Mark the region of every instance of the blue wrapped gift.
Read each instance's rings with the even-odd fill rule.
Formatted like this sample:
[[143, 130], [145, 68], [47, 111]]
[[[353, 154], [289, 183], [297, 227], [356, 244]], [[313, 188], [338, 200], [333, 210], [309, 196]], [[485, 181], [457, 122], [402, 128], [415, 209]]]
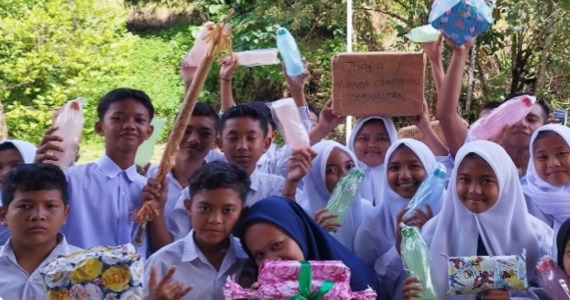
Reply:
[[492, 13], [494, 4], [492, 0], [435, 0], [432, 7], [429, 18], [429, 23], [434, 27], [442, 32], [446, 36], [459, 45], [463, 45], [467, 41], [475, 37], [487, 29], [493, 22]]

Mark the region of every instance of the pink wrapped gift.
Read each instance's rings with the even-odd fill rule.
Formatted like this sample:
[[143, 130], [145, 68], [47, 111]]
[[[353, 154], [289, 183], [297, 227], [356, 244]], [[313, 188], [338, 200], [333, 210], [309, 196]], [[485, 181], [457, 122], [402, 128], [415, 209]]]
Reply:
[[343, 299], [376, 299], [376, 293], [370, 288], [363, 291], [356, 292], [352, 292], [350, 286], [350, 270], [340, 261], [310, 261], [306, 262], [292, 261], [266, 261], [261, 265], [258, 280], [260, 287], [256, 290], [243, 288], [239, 284], [235, 282], [235, 276], [228, 279], [224, 287], [224, 295], [226, 299], [264, 299], [287, 300], [291, 299], [295, 300], [314, 299], [332, 300]]

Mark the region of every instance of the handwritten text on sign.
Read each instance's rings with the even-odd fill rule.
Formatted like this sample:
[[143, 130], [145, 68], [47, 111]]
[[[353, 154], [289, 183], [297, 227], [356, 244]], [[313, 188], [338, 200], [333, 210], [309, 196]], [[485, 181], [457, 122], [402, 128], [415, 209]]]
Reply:
[[369, 115], [402, 116], [416, 115], [422, 112], [424, 80], [424, 59], [422, 53], [392, 53], [372, 52], [370, 53], [355, 53], [337, 54], [333, 59], [332, 67], [333, 71], [333, 113], [341, 115], [365, 116]]

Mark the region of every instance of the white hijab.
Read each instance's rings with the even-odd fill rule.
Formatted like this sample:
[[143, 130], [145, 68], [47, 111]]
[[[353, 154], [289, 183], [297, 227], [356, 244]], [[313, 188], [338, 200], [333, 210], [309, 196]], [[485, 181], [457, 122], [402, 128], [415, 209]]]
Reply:
[[[367, 165], [363, 162], [359, 161], [359, 163], [366, 173], [366, 176], [363, 182], [362, 189], [362, 197], [370, 201], [374, 206], [378, 206], [380, 204], [382, 193], [384, 189], [384, 186], [379, 184], [378, 183], [383, 175], [383, 169], [384, 163], [377, 166], [371, 166]], [[383, 121], [390, 140], [391, 145], [398, 140], [398, 135], [392, 119], [376, 116], [359, 119], [356, 124], [349, 139], [347, 147], [354, 153], [354, 145], [357, 135], [364, 124], [370, 120], [378, 119]]]
[[[432, 273], [435, 278], [440, 299], [475, 299], [474, 295], [444, 297], [448, 289], [448, 276], [447, 263], [441, 254], [452, 256], [473, 256], [477, 254], [478, 239], [480, 235], [486, 249], [490, 256], [521, 254], [526, 248], [527, 260], [527, 275], [530, 280], [533, 276], [536, 264], [539, 258], [545, 254], [549, 254], [552, 243], [552, 230], [544, 223], [528, 213], [526, 204], [515, 165], [503, 148], [493, 142], [478, 140], [464, 145], [458, 152], [456, 156], [456, 164], [457, 168], [453, 170], [449, 188], [446, 194], [445, 203], [440, 214], [425, 225], [422, 232], [426, 241], [430, 246]], [[456, 184], [457, 172], [465, 156], [473, 152], [480, 156], [491, 166], [497, 177], [499, 188], [499, 195], [496, 204], [485, 212], [478, 214], [470, 212], [462, 203], [457, 195]]]
[[13, 144], [16, 149], [18, 150], [21, 155], [24, 162], [24, 163], [28, 164], [33, 163], [36, 152], [36, 146], [28, 142], [20, 140], [16, 140], [7, 139], [0, 141], [0, 145], [2, 144], [9, 143]]
[[534, 164], [533, 149], [533, 145], [539, 133], [550, 131], [554, 132], [564, 139], [565, 143], [570, 146], [570, 128], [557, 124], [549, 124], [541, 127], [532, 134], [529, 152], [530, 153], [529, 164], [527, 169], [526, 180], [523, 184], [523, 190], [526, 197], [543, 213], [549, 218], [553, 218], [553, 228], [556, 233], [560, 226], [566, 219], [570, 218], [570, 183], [560, 186], [554, 186], [543, 180], [538, 174]]
[[[302, 207], [313, 217], [316, 211], [325, 208], [332, 194], [327, 189], [325, 179], [327, 161], [333, 149], [338, 148], [348, 153], [356, 165], [357, 160], [354, 154], [347, 148], [341, 144], [334, 141], [325, 140], [315, 144], [312, 148], [317, 154], [312, 163], [312, 167], [308, 174], [303, 179], [303, 192], [299, 202]], [[349, 211], [345, 216], [340, 228], [333, 234], [344, 246], [353, 252], [354, 237], [359, 226], [362, 221], [362, 209], [360, 195], [351, 206]]]

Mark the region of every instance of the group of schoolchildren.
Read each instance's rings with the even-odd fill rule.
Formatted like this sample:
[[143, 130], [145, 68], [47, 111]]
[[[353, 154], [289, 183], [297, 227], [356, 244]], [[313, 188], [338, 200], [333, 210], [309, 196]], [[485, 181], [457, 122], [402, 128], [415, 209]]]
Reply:
[[[548, 107], [538, 103], [522, 121], [504, 129], [490, 141], [473, 140], [457, 111], [465, 62], [472, 41], [462, 46], [448, 42], [453, 52], [446, 72], [442, 67], [441, 40], [424, 47], [434, 76], [438, 95], [436, 111], [446, 143], [442, 142], [430, 125], [430, 116], [427, 107], [422, 115], [408, 118], [423, 133], [423, 142], [399, 137], [391, 118], [372, 116], [358, 120], [347, 145], [322, 139], [342, 122], [342, 118], [333, 115], [330, 101], [318, 112], [308, 106], [303, 91], [307, 74], [292, 78], [285, 75], [301, 119], [310, 136], [311, 147], [293, 149], [287, 145], [279, 148], [274, 142], [277, 126], [266, 103], [235, 104], [231, 92], [231, 77], [237, 63], [231, 57], [223, 61], [220, 72], [222, 103], [219, 113], [206, 103], [197, 103], [175, 158], [176, 164], [162, 183], [154, 179], [159, 166], [141, 169], [134, 162], [137, 149], [152, 133], [153, 104], [144, 92], [126, 88], [110, 91], [98, 102], [95, 132], [105, 139], [105, 153], [95, 162], [73, 166], [64, 171], [43, 161], [56, 161], [62, 138], [53, 134], [56, 128], [49, 129], [38, 147], [24, 141], [8, 140], [0, 142], [0, 168], [2, 196], [0, 243], [0, 295], [5, 299], [46, 299], [39, 270], [57, 257], [99, 245], [115, 246], [131, 242], [135, 231], [133, 213], [147, 200], [160, 213], [149, 222], [144, 244], [136, 250], [145, 260], [145, 299], [224, 299], [223, 287], [228, 277], [234, 275], [242, 286], [256, 288], [258, 267], [265, 260], [340, 260], [351, 270], [350, 286], [356, 292], [370, 287], [376, 291], [379, 299], [415, 299], [421, 290], [420, 279], [408, 276], [400, 255], [400, 223], [419, 227], [431, 252], [430, 263], [440, 299], [549, 299], [541, 289], [536, 272], [536, 262], [545, 254], [557, 259], [559, 266], [570, 276], [570, 193], [570, 128], [556, 124], [545, 125], [549, 114]], [[524, 291], [492, 290], [479, 295], [447, 296], [447, 264], [441, 253], [451, 256], [492, 256], [521, 254], [525, 250], [530, 288]], [[340, 223], [326, 208], [336, 184], [355, 166], [366, 171], [360, 194]], [[434, 171], [441, 162], [448, 170], [447, 189], [437, 203], [404, 218], [407, 205], [426, 176]], [[196, 70], [183, 65], [182, 74], [187, 88]], [[483, 116], [499, 104], [494, 103], [484, 107]]]

